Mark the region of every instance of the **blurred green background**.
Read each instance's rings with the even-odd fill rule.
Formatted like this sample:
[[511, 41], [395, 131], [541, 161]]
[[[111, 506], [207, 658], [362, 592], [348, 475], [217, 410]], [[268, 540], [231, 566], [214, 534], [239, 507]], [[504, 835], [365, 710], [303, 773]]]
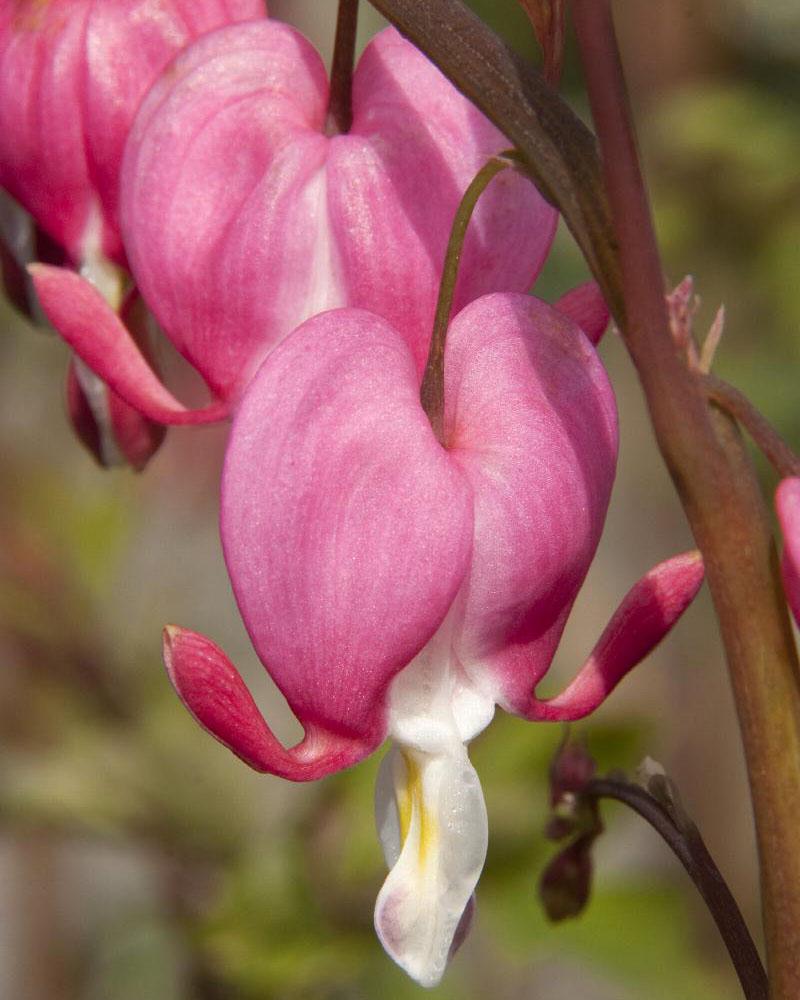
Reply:
[[[300, 731], [250, 648], [229, 589], [216, 536], [217, 486], [225, 428], [174, 429], [145, 474], [100, 471], [72, 437], [61, 408], [67, 350], [57, 339], [26, 324], [5, 305], [1, 313], [0, 654], [0, 995], [18, 1000], [212, 1000], [216, 998], [402, 998], [422, 995], [384, 956], [372, 930], [372, 906], [384, 872], [371, 816], [376, 760], [308, 787], [256, 775], [200, 731], [173, 695], [160, 664], [160, 629], [172, 621], [213, 636], [239, 666], [279, 737], [290, 742]], [[800, 310], [800, 7], [752, 0], [619, 0], [619, 31], [668, 273], [673, 284], [691, 272], [702, 300], [696, 325], [702, 334], [722, 301], [728, 320], [716, 370], [745, 390], [794, 444], [800, 444], [797, 392]], [[649, 829], [614, 806], [604, 810], [608, 829], [597, 846], [595, 892], [584, 917], [558, 926], [547, 925], [536, 897], [537, 879], [553, 850], [541, 833], [547, 814], [546, 770], [562, 731], [499, 716], [472, 749], [490, 812], [490, 851], [479, 887], [476, 926], [436, 994], [442, 998], [715, 1000], [739, 995], [724, 950], [692, 886]], [[705, 592], [674, 633], [595, 716], [579, 727], [603, 767], [633, 770], [645, 752], [664, 763], [754, 928], [758, 926], [758, 895], [750, 811], [735, 717], [710, 605]], [[600, 552], [576, 607], [546, 690], [555, 692], [580, 666], [622, 594], [653, 563], [692, 543], [655, 448], [636, 380], [619, 338], [611, 332], [601, 348], [618, 394], [623, 431], [619, 476]], [[329, 53], [334, 1], [273, 0], [272, 13], [298, 24]], [[530, 28], [513, 0], [476, 0], [472, 5], [517, 48], [538, 60]], [[586, 275], [570, 237], [561, 232], [537, 291], [551, 299]], [[581, 115], [587, 113], [571, 45], [562, 90]], [[363, 3], [362, 41], [381, 24]], [[186, 377], [174, 358], [163, 357], [175, 381]], [[766, 490], [775, 483], [761, 462]]]

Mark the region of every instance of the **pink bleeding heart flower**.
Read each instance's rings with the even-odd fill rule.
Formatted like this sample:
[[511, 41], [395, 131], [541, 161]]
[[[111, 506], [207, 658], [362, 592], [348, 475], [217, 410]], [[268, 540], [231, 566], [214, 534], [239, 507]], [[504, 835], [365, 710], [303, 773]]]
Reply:
[[784, 546], [781, 563], [782, 576], [787, 600], [796, 622], [800, 625], [800, 477], [787, 477], [780, 483], [776, 492], [775, 504], [784, 540]]
[[704, 576], [699, 553], [677, 556], [651, 570], [627, 595], [576, 680], [559, 697], [542, 702], [534, 689], [548, 670], [571, 607], [593, 557], [606, 513], [617, 456], [617, 414], [612, 390], [595, 350], [573, 322], [532, 296], [496, 293], [471, 303], [451, 323], [446, 349], [443, 445], [437, 440], [419, 400], [419, 371], [410, 344], [382, 318], [354, 308], [330, 311], [308, 320], [269, 355], [250, 384], [234, 420], [223, 475], [221, 526], [225, 557], [238, 604], [256, 650], [305, 730], [305, 739], [289, 750], [277, 742], [231, 662], [209, 639], [184, 629], [167, 627], [163, 655], [179, 697], [203, 726], [255, 769], [295, 780], [312, 780], [360, 761], [390, 735], [395, 744], [380, 768], [376, 797], [377, 826], [390, 872], [377, 900], [375, 926], [388, 953], [422, 985], [435, 985], [469, 922], [470, 902], [486, 853], [488, 820], [478, 779], [465, 747], [491, 720], [496, 706], [533, 720], [579, 718], [596, 708], [624, 675], [666, 634], [694, 596]]
[[136, 111], [151, 83], [178, 51], [199, 35], [229, 22], [264, 16], [263, 0], [5, 0], [0, 13], [0, 182], [79, 266], [97, 254], [119, 264], [125, 264], [118, 224], [118, 188], [123, 149]]
[[[62, 249], [69, 263], [96, 286], [113, 316], [122, 306], [128, 281], [118, 221], [119, 179], [124, 145], [138, 106], [155, 78], [179, 50], [199, 35], [229, 22], [264, 17], [263, 0], [5, 0], [0, 11], [0, 184], [32, 215], [37, 225]], [[152, 454], [163, 437], [163, 430], [142, 419], [141, 413], [113, 393], [83, 364], [73, 364], [67, 386], [68, 410], [77, 433], [104, 465], [115, 456], [125, 456], [137, 468]]]
[[[181, 54], [144, 100], [126, 149], [122, 187], [122, 227], [132, 271], [149, 306], [180, 352], [197, 368], [220, 404], [233, 406], [268, 351], [309, 316], [337, 306], [368, 307], [404, 331], [418, 371], [424, 367], [445, 251], [455, 211], [467, 186], [488, 158], [509, 144], [418, 50], [390, 28], [372, 39], [355, 70], [352, 96], [353, 122], [347, 134], [331, 134], [328, 118], [329, 86], [320, 56], [297, 31], [274, 20], [225, 27], [200, 39]], [[552, 240], [557, 214], [524, 178], [508, 170], [492, 182], [475, 213], [462, 257], [456, 309], [488, 291], [529, 290]], [[166, 422], [190, 420], [176, 399], [166, 397], [102, 302], [71, 284], [41, 272], [36, 284], [53, 322], [85, 361], [143, 413]], [[76, 299], [84, 321], [76, 322], [71, 301]]]

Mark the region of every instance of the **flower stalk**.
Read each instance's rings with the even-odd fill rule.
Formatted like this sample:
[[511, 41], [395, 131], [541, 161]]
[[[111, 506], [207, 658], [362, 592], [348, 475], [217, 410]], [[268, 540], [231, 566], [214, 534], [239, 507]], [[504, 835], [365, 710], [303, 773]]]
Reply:
[[549, 919], [555, 922], [580, 915], [589, 901], [593, 876], [592, 852], [596, 841], [605, 830], [599, 807], [604, 798], [622, 803], [643, 818], [664, 841], [680, 862], [702, 896], [726, 946], [747, 1000], [768, 1000], [768, 983], [761, 959], [734, 897], [706, 846], [698, 828], [686, 811], [677, 788], [658, 763], [647, 757], [640, 766], [634, 783], [621, 772], [612, 772], [604, 776], [596, 776], [596, 763], [584, 743], [571, 739], [568, 730], [550, 766], [551, 814], [544, 831], [549, 840], [567, 843], [548, 863], [539, 882], [539, 895]]
[[725, 648], [747, 760], [758, 839], [769, 974], [772, 1000], [790, 1000], [800, 993], [800, 950], [796, 947], [800, 919], [800, 854], [796, 847], [796, 832], [800, 823], [800, 695], [797, 659], [766, 508], [737, 427], [727, 415], [709, 410], [698, 382], [677, 354], [669, 330], [663, 275], [638, 158], [608, 0], [573, 0], [573, 14], [595, 125], [599, 136], [606, 187], [619, 248], [621, 276], [627, 319], [621, 330], [643, 385], [660, 449], [680, 495], [704, 558]]
[[740, 390], [717, 376], [710, 373], [702, 377], [708, 398], [741, 424], [748, 432], [756, 444], [782, 478], [800, 475], [800, 458], [780, 435], [776, 429]]
[[420, 391], [421, 402], [438, 440], [443, 443], [444, 383], [444, 358], [447, 329], [450, 321], [464, 242], [471, 217], [480, 196], [496, 175], [513, 164], [511, 158], [515, 154], [511, 151], [488, 161], [471, 182], [464, 195], [455, 216], [447, 247], [437, 302], [429, 351]]
[[662, 838], [678, 859], [702, 896], [725, 944], [747, 1000], [768, 1000], [768, 985], [765, 972], [755, 945], [734, 898], [711, 855], [696, 825], [684, 815], [677, 815], [649, 791], [627, 781], [609, 776], [592, 778], [582, 791], [582, 795], [593, 800], [610, 799], [622, 803], [642, 817]]
[[347, 134], [352, 124], [352, 83], [354, 67], [358, 16], [358, 0], [340, 0], [338, 10], [333, 59], [331, 67], [331, 78], [327, 125], [327, 134]]

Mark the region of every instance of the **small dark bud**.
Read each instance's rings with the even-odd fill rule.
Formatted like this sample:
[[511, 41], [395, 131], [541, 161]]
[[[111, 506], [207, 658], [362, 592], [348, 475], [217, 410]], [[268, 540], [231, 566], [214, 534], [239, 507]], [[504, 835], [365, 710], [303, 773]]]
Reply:
[[551, 764], [550, 775], [551, 805], [556, 808], [563, 803], [567, 805], [574, 804], [575, 797], [580, 793], [595, 774], [596, 764], [583, 743], [570, 740], [568, 736], [558, 750]]
[[556, 922], [579, 915], [588, 903], [591, 887], [593, 867], [591, 849], [597, 833], [591, 832], [580, 837], [557, 854], [546, 867], [539, 882], [539, 892], [546, 914], [551, 921]]

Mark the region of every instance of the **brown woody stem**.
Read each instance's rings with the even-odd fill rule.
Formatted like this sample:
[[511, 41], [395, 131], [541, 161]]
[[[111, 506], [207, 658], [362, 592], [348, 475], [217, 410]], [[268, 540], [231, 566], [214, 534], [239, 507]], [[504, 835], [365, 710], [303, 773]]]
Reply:
[[331, 80], [328, 110], [328, 125], [327, 130], [329, 134], [344, 134], [350, 131], [352, 123], [352, 84], [358, 17], [358, 0], [339, 0], [336, 31], [331, 71]]
[[625, 87], [608, 0], [573, 0], [574, 21], [602, 156], [604, 177], [618, 244], [626, 322], [620, 326], [645, 392], [658, 443], [686, 510], [694, 535], [703, 553], [727, 657], [748, 766], [760, 856], [762, 895], [772, 1000], [795, 1000], [800, 994], [800, 852], [797, 848], [797, 832], [800, 827], [800, 694], [797, 655], [788, 618], [767, 511], [737, 429], [728, 416], [708, 408], [702, 386], [679, 357], [670, 335], [663, 277], [635, 143]]
[[444, 384], [444, 357], [446, 337], [458, 276], [458, 272], [468, 225], [475, 207], [480, 196], [494, 177], [512, 164], [508, 157], [514, 156], [512, 151], [502, 157], [494, 157], [487, 162], [469, 185], [456, 212], [447, 247], [437, 303], [429, 352], [421, 385], [420, 399], [437, 439], [443, 443]]

